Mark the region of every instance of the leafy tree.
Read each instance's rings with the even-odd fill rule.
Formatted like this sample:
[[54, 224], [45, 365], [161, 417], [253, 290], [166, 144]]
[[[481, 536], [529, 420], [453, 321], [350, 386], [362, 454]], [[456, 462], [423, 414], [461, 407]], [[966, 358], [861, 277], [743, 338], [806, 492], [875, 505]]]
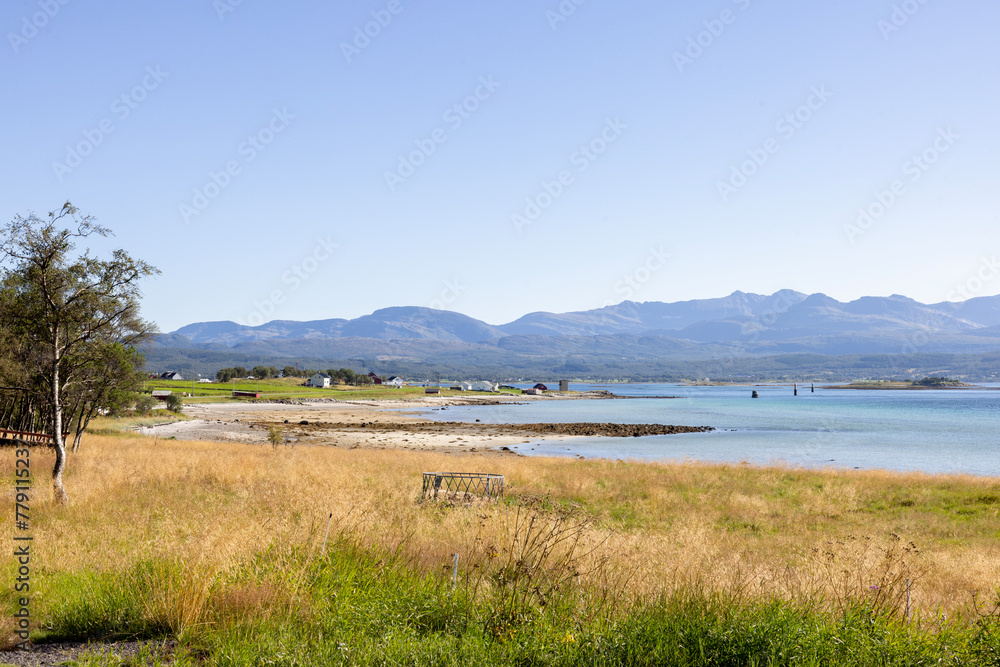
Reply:
[[282, 370], [282, 375], [285, 377], [295, 377], [299, 376], [299, 371], [293, 366], [287, 365]]
[[90, 362], [81, 366], [78, 382], [67, 389], [67, 412], [71, 417], [66, 426], [75, 421], [73, 451], [79, 451], [83, 433], [91, 419], [98, 409], [104, 409], [111, 413], [118, 413], [131, 405], [144, 377], [143, 371], [144, 359], [137, 349], [116, 342], [94, 348], [96, 352]]
[[357, 384], [357, 375], [352, 369], [344, 368], [340, 368], [339, 370], [327, 369], [326, 373], [336, 382], [341, 382], [347, 384]]
[[251, 375], [257, 379], [267, 379], [271, 377], [271, 370], [269, 367], [261, 366], [255, 366], [250, 372]]
[[[4, 264], [0, 289], [0, 316], [14, 345], [12, 351], [23, 372], [25, 390], [42, 401], [50, 422], [56, 459], [52, 475], [56, 502], [69, 501], [62, 480], [67, 460], [64, 433], [75, 417], [79, 429], [80, 419], [91, 413], [104, 392], [128, 384], [115, 374], [123, 370], [132, 376], [138, 357], [133, 354], [131, 363], [121, 352], [123, 348], [134, 350], [153, 335], [152, 325], [139, 318], [139, 279], [157, 273], [157, 269], [119, 249], [112, 252], [110, 259], [99, 259], [86, 251], [81, 255], [74, 255], [77, 240], [93, 235], [110, 236], [110, 230], [97, 224], [91, 216], [81, 216], [69, 202], [44, 220], [33, 214], [16, 217], [0, 231], [0, 262]], [[111, 358], [121, 363], [109, 370], [101, 364]]]
[[136, 414], [142, 416], [148, 415], [158, 405], [159, 401], [148, 394], [139, 394], [135, 400], [133, 409]]
[[235, 378], [245, 378], [247, 375], [247, 369], [241, 366], [237, 366], [232, 369], [235, 374]]
[[181, 413], [183, 408], [183, 402], [181, 397], [176, 394], [170, 394], [165, 398], [166, 409], [174, 413]]

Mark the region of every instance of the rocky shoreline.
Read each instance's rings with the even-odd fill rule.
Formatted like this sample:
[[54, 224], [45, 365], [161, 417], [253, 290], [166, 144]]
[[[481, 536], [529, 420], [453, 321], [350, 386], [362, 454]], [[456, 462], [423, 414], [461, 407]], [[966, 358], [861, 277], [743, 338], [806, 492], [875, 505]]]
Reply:
[[[351, 431], [404, 431], [413, 433], [442, 431], [485, 434], [511, 434], [522, 435], [553, 434], [575, 436], [634, 437], [715, 431], [715, 427], [654, 424], [590, 423], [539, 423], [517, 424], [490, 424], [448, 421], [422, 422], [395, 422], [377, 421], [357, 423], [309, 421], [304, 420], [296, 424], [289, 424], [290, 429], [304, 431], [314, 430]], [[260, 422], [260, 426], [268, 426], [268, 422]]]
[[137, 429], [140, 434], [166, 439], [227, 441], [258, 445], [273, 444], [277, 441], [289, 445], [384, 449], [393, 448], [440, 452], [460, 455], [472, 452], [511, 455], [511, 447], [530, 441], [555, 441], [573, 438], [602, 437], [640, 437], [714, 431], [714, 427], [658, 424], [598, 423], [490, 423], [429, 420], [410, 410], [468, 404], [449, 397], [441, 401], [319, 402], [302, 405], [283, 403], [241, 403], [197, 404], [184, 408], [191, 420]]

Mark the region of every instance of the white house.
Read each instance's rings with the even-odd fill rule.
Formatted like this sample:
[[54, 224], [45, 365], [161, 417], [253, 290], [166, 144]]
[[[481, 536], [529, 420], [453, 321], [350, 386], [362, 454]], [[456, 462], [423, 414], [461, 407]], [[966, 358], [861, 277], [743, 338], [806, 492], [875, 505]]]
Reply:
[[397, 376], [392, 376], [383, 382], [384, 386], [389, 386], [397, 388], [401, 388], [403, 385], [403, 379]]
[[331, 376], [321, 372], [317, 372], [308, 379], [307, 386], [313, 387], [326, 388], [330, 386], [331, 380]]
[[498, 391], [499, 387], [498, 384], [486, 381], [476, 381], [471, 383], [471, 390], [476, 391], [482, 391], [493, 392]]

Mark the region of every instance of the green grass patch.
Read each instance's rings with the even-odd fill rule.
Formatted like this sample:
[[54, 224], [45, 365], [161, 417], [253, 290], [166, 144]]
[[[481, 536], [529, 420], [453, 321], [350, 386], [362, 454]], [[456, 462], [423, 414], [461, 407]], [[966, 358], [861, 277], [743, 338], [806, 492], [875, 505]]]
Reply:
[[[234, 383], [193, 383], [189, 380], [150, 380], [145, 383], [145, 390], [167, 390], [184, 395], [185, 403], [237, 401], [254, 400], [245, 398], [232, 398], [232, 391], [260, 392], [263, 399], [296, 399], [379, 400], [403, 400], [421, 398], [426, 395], [424, 386], [406, 386], [399, 388], [383, 386], [356, 387], [338, 384], [328, 388], [304, 387], [304, 378], [281, 378], [264, 380], [238, 380]], [[440, 396], [472, 396], [491, 395], [490, 393], [454, 391], [442, 385]], [[492, 395], [520, 395], [520, 391], [503, 390]]]
[[[206, 581], [203, 597], [183, 563], [149, 562], [120, 573], [79, 573], [48, 576], [38, 612], [43, 630], [35, 631], [34, 641], [131, 639], [179, 637], [183, 646], [176, 664], [235, 666], [268, 665], [501, 665], [1000, 665], [1000, 623], [993, 617], [968, 625], [908, 624], [897, 616], [856, 601], [837, 614], [783, 601], [749, 603], [692, 588], [658, 599], [639, 601], [613, 600], [571, 578], [552, 586], [540, 571], [517, 575], [500, 561], [465, 564], [453, 590], [449, 568], [428, 568], [408, 560], [404, 550], [374, 551], [340, 540], [321, 559], [297, 549], [282, 557], [267, 553], [238, 572]], [[79, 665], [166, 664], [150, 653], [143, 662], [125, 662], [95, 653], [80, 659]], [[558, 563], [534, 561], [516, 567], [558, 567]]]
[[86, 432], [93, 434], [106, 435], [119, 435], [128, 433], [136, 428], [190, 420], [192, 418], [182, 414], [174, 413], [165, 410], [159, 409], [146, 416], [108, 417], [96, 417], [92, 419]]

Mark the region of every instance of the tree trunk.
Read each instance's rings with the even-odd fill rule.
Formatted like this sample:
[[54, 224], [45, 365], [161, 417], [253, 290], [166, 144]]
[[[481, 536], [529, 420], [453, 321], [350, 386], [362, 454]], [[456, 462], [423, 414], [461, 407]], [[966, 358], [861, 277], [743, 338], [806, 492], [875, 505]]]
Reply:
[[96, 401], [90, 405], [90, 406], [85, 415], [81, 413], [80, 418], [77, 424], [72, 450], [74, 453], [79, 451], [82, 440], [82, 435], [86, 429], [96, 409]]
[[66, 463], [66, 450], [62, 430], [62, 408], [60, 392], [60, 381], [59, 366], [60, 358], [58, 346], [58, 334], [54, 336], [55, 342], [53, 346], [52, 393], [53, 423], [53, 443], [56, 453], [56, 459], [53, 471], [53, 487], [54, 497], [57, 504], [63, 504], [68, 503], [69, 498], [64, 488], [62, 478]]

